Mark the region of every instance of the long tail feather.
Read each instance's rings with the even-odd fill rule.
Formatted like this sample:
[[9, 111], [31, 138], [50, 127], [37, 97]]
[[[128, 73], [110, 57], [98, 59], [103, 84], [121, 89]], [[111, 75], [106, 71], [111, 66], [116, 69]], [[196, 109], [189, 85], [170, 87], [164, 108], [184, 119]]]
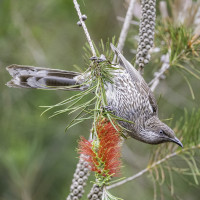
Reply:
[[61, 70], [44, 68], [30, 66], [26, 66], [13, 64], [13, 65], [6, 67], [7, 71], [9, 72], [12, 77], [12, 80], [7, 83], [8, 88], [9, 87], [22, 88], [37, 88], [41, 89], [58, 90], [56, 89], [65, 90], [83, 90], [87, 88], [87, 86], [81, 84], [84, 82], [83, 77], [80, 73]]

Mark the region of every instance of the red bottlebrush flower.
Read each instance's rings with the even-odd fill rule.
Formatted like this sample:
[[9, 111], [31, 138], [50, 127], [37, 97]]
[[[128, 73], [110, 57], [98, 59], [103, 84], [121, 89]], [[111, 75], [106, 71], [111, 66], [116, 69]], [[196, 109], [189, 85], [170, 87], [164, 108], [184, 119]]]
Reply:
[[[121, 140], [119, 131], [116, 130], [111, 123], [105, 119], [104, 119], [97, 122], [96, 127], [98, 137], [98, 141], [89, 141], [82, 137], [79, 143], [79, 153], [85, 155], [85, 161], [86, 161], [90, 164], [91, 168], [91, 170], [96, 172], [102, 175], [103, 176], [115, 176], [119, 174], [121, 165], [120, 156], [121, 145], [120, 144]], [[120, 129], [116, 126], [118, 130]]]

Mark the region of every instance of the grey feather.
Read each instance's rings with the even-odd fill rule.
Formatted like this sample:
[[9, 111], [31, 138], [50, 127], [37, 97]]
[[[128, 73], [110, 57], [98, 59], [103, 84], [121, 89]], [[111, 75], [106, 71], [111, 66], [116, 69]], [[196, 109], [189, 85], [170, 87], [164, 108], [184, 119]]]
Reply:
[[140, 92], [145, 94], [148, 96], [149, 100], [150, 103], [153, 109], [155, 115], [159, 114], [158, 113], [158, 108], [156, 100], [152, 92], [143, 78], [138, 71], [134, 68], [132, 64], [126, 60], [126, 59], [112, 43], [110, 45], [112, 50], [117, 56], [118, 57], [120, 66], [121, 66], [126, 69], [127, 73], [130, 75], [131, 79]]
[[[63, 70], [52, 69], [39, 67], [30, 66], [18, 65], [14, 64], [6, 68], [7, 70], [13, 78], [10, 82], [7, 83], [7, 86], [11, 87], [22, 88], [33, 88], [48, 89], [52, 90], [52, 89], [73, 90], [81, 90], [86, 89], [82, 86], [80, 86], [81, 82], [78, 82], [78, 77], [82, 75], [81, 74], [76, 72], [72, 72]], [[73, 87], [67, 88], [69, 87], [67, 86], [75, 86]]]

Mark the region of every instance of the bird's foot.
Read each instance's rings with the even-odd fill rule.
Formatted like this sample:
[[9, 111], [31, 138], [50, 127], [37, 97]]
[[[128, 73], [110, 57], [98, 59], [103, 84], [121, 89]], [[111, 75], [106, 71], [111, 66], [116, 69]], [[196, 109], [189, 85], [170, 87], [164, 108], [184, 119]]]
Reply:
[[103, 109], [109, 112], [113, 112], [112, 108], [110, 107], [112, 106], [107, 106], [109, 105], [105, 106], [104, 105]]
[[100, 57], [94, 56], [93, 56], [89, 59], [92, 60], [94, 62], [98, 63], [106, 61], [106, 58], [102, 53]]

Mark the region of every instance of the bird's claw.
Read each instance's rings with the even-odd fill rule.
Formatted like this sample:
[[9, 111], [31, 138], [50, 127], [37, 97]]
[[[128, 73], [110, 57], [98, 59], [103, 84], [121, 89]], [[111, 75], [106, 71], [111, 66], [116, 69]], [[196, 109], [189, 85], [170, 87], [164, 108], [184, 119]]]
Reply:
[[94, 56], [93, 56], [89, 59], [92, 60], [94, 62], [98, 63], [106, 61], [106, 58], [102, 53], [100, 57]]
[[113, 112], [113, 108], [112, 110], [111, 106], [107, 106], [109, 105], [105, 106], [102, 108], [108, 112]]

